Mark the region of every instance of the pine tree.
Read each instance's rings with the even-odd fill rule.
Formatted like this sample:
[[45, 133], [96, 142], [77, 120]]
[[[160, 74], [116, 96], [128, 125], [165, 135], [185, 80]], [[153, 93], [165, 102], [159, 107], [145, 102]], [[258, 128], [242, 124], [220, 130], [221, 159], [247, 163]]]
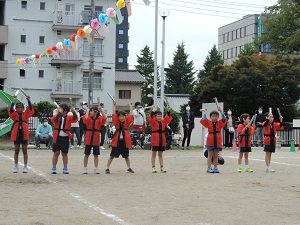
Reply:
[[216, 45], [213, 45], [212, 49], [208, 52], [208, 56], [207, 56], [205, 61], [203, 65], [203, 69], [199, 71], [198, 76], [199, 80], [202, 76], [203, 77], [207, 76], [211, 74], [211, 69], [215, 66], [219, 64], [224, 64], [224, 59], [223, 61], [222, 56], [218, 51], [216, 47]]
[[188, 61], [189, 53], [188, 55], [185, 51], [185, 47], [184, 43], [180, 43], [182, 44], [178, 44], [177, 49], [174, 54], [173, 63], [169, 65], [170, 70], [166, 72], [166, 76], [165, 93], [168, 94], [189, 94], [193, 88], [195, 81], [194, 73], [195, 74], [193, 61]]
[[135, 66], [135, 68], [146, 80], [146, 81], [142, 86], [142, 103], [147, 103], [151, 102], [151, 98], [147, 97], [148, 94], [153, 94], [154, 90], [153, 83], [154, 85], [154, 64], [153, 53], [147, 45], [141, 50], [141, 52], [139, 56], [137, 54], [137, 61], [138, 65]]

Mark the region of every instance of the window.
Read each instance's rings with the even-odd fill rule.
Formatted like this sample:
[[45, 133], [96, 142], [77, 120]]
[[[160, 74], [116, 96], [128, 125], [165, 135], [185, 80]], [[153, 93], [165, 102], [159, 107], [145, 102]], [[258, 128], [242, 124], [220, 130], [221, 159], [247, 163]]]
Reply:
[[226, 59], [226, 54], [225, 56], [226, 52], [224, 49], [223, 54], [223, 59]]
[[224, 33], [223, 35], [223, 43], [225, 43], [226, 42], [225, 35]]
[[46, 2], [40, 2], [40, 10], [45, 11]]
[[234, 57], [233, 52], [233, 48], [231, 48], [231, 58], [233, 58]]
[[244, 36], [246, 36], [246, 27], [244, 27]]
[[235, 31], [237, 32], [237, 37], [238, 38], [242, 37], [240, 35], [239, 29]]
[[131, 99], [131, 90], [119, 90], [119, 99]]
[[236, 30], [232, 31], [232, 39], [235, 40], [236, 38]]
[[38, 78], [44, 78], [44, 70], [39, 70], [38, 74]]
[[45, 44], [45, 36], [39, 36], [39, 44]]
[[227, 42], [229, 42], [230, 41], [229, 36], [229, 31], [227, 34]]
[[21, 35], [21, 43], [25, 43], [26, 45], [26, 35]]
[[231, 58], [230, 54], [230, 50], [228, 48], [227, 53], [227, 58]]
[[21, 9], [27, 10], [27, 1], [21, 1]]
[[122, 44], [118, 44], [118, 48], [123, 49], [124, 47], [125, 46], [121, 43]]
[[25, 70], [24, 69], [20, 69], [20, 78], [25, 78]]
[[120, 57], [119, 59], [118, 57], [118, 61], [119, 63], [123, 63], [124, 61], [124, 59]]
[[[97, 89], [98, 90], [102, 89], [102, 84], [103, 80], [102, 75], [103, 74], [95, 72], [94, 74], [93, 83], [93, 89]], [[84, 72], [83, 75], [82, 85], [82, 89], [88, 89], [89, 87], [89, 74], [88, 72]]]
[[[94, 56], [103, 56], [103, 48], [102, 39], [99, 39], [95, 38], [94, 41]], [[83, 55], [85, 56], [89, 56], [90, 54], [90, 45], [86, 39], [84, 39], [83, 50]]]
[[124, 34], [124, 30], [122, 29], [120, 29], [118, 33], [122, 35]]

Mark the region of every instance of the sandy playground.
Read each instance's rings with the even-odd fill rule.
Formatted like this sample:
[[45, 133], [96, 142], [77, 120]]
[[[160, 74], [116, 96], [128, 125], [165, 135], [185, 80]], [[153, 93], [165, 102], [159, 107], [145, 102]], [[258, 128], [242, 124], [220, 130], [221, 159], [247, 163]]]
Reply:
[[69, 156], [69, 175], [62, 174], [61, 158], [58, 165], [58, 175], [50, 175], [52, 151], [46, 150], [29, 150], [29, 163], [30, 169], [28, 174], [19, 173], [13, 175], [13, 150], [0, 150], [0, 192], [1, 196], [0, 205], [0, 224], [10, 225], [15, 224], [21, 225], [25, 224], [36, 225], [67, 224], [135, 225], [171, 224], [188, 225], [235, 225], [245, 224], [300, 225], [300, 151], [291, 154], [288, 148], [283, 148], [274, 153], [272, 166], [277, 172], [271, 173], [265, 173], [264, 154], [260, 148], [255, 148], [250, 155], [250, 164], [255, 173], [237, 173], [237, 159], [238, 153], [227, 150], [223, 150], [226, 165], [220, 166], [221, 174], [206, 174], [206, 160], [203, 156], [202, 150], [192, 150], [188, 151], [174, 150], [165, 152], [165, 168], [169, 171], [165, 174], [159, 173], [151, 174], [150, 155], [150, 150], [132, 150], [130, 154], [133, 167], [135, 174], [127, 174], [124, 159], [115, 159], [111, 167], [111, 174], [103, 174], [110, 150], [101, 151], [100, 164], [101, 175], [93, 174], [93, 162], [91, 157], [89, 163], [89, 174], [85, 175], [81, 174], [83, 155], [82, 150], [71, 150]]

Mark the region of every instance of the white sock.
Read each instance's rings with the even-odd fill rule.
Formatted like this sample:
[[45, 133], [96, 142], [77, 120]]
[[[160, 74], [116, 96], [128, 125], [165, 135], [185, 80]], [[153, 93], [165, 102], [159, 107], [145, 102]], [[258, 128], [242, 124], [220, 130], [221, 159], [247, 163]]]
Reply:
[[238, 167], [242, 167], [241, 164], [238, 164]]
[[18, 168], [18, 163], [15, 163], [15, 168]]
[[27, 168], [27, 164], [24, 163], [24, 168]]
[[249, 166], [245, 164], [245, 167], [248, 168]]

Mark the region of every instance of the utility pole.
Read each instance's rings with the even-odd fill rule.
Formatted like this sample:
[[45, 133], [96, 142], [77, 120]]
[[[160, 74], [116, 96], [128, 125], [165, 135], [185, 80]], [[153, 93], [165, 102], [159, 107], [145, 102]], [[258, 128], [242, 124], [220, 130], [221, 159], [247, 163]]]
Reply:
[[156, 0], [155, 3], [155, 35], [154, 52], [154, 89], [153, 98], [154, 102], [153, 103], [156, 109], [157, 109], [157, 79], [158, 75], [157, 60], [157, 49], [158, 29], [158, 0]]
[[[93, 34], [91, 35], [92, 41], [90, 44], [90, 52], [89, 69], [89, 82], [88, 99], [88, 106], [91, 107], [93, 106], [93, 87], [94, 69], [94, 38]], [[95, 5], [94, 0], [91, 0], [91, 17], [93, 20], [95, 13]]]

